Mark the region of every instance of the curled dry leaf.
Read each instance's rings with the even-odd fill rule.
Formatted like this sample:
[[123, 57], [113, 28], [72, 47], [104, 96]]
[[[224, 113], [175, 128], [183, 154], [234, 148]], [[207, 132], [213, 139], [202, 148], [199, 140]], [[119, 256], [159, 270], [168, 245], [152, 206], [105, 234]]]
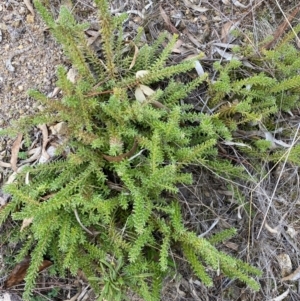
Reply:
[[46, 147], [48, 143], [48, 130], [46, 124], [41, 124], [43, 125], [39, 125], [38, 128], [41, 129], [43, 138], [42, 152], [42, 156], [47, 160], [51, 159], [50, 158], [50, 157], [47, 152], [46, 149]]
[[232, 3], [237, 7], [241, 8], [246, 9], [251, 5], [252, 1], [252, 0], [250, 2], [248, 5], [245, 5], [236, 0], [232, 0]]
[[22, 225], [20, 231], [21, 232], [32, 223], [33, 219], [34, 218], [25, 218], [22, 223]]
[[185, 6], [186, 6], [198, 12], [202, 12], [201, 13], [208, 11], [208, 9], [200, 6], [198, 5], [193, 4], [188, 0], [184, 0], [184, 2]]
[[271, 148], [273, 149], [277, 147], [277, 145], [279, 145], [286, 148], [290, 148], [293, 146], [286, 143], [281, 140], [277, 140], [270, 132], [266, 131], [264, 132], [266, 141], [270, 141], [271, 143]]
[[266, 221], [264, 225], [267, 230], [272, 234], [276, 234], [281, 233], [278, 231], [278, 227], [273, 228], [268, 225]]
[[219, 49], [221, 48], [215, 47], [214, 46], [214, 50], [219, 53], [219, 55], [225, 59], [225, 60], [229, 61], [233, 59], [240, 60], [238, 57], [231, 53], [225, 51], [225, 49], [223, 50]]
[[47, 97], [52, 98], [53, 98], [58, 95], [58, 94], [61, 90], [61, 88], [57, 87], [55, 87], [53, 91], [48, 94]]
[[154, 90], [149, 87], [145, 85], [140, 84], [139, 86], [142, 91], [146, 96], [150, 96], [154, 94], [155, 92]]
[[[274, 33], [273, 35], [273, 39], [262, 46], [262, 48], [269, 49], [273, 47], [275, 43], [279, 40], [280, 37], [284, 32], [290, 25], [292, 21], [298, 13], [300, 9], [300, 6], [297, 6], [287, 18], [284, 18], [284, 21], [279, 25], [277, 29]], [[299, 43], [299, 39], [295, 33], [297, 43]]]
[[27, 164], [20, 166], [17, 170], [17, 171], [12, 173], [9, 177], [6, 183], [6, 184], [10, 184], [13, 183], [16, 178], [18, 173], [26, 166], [28, 166], [28, 164]]
[[38, 147], [33, 149], [28, 152], [29, 156], [30, 155], [32, 156], [25, 160], [20, 161], [22, 165], [28, 163], [38, 160], [38, 159], [40, 156], [42, 151], [42, 147], [40, 146]]
[[205, 73], [203, 68], [199, 60], [196, 60], [195, 63], [195, 68], [198, 75], [199, 76], [205, 75], [203, 74]]
[[160, 12], [160, 13], [170, 32], [174, 34], [179, 34], [179, 32], [176, 28], [172, 23], [170, 20], [170, 19], [164, 10], [161, 5], [159, 6]]
[[199, 42], [186, 28], [183, 32], [184, 34], [188, 36], [189, 39], [196, 47], [201, 48], [203, 47], [203, 44], [199, 43]]
[[133, 58], [129, 68], [130, 71], [134, 66], [136, 62], [137, 57], [139, 50], [135, 43], [131, 41], [130, 44], [134, 46], [135, 49]]
[[10, 159], [11, 166], [14, 172], [17, 172], [18, 166], [17, 168], [18, 155], [22, 139], [23, 135], [22, 134], [18, 134], [17, 138], [14, 142], [12, 146], [11, 155], [11, 161]]
[[[4, 284], [3, 288], [6, 289], [16, 285], [22, 282], [23, 281], [31, 261], [29, 256], [27, 256], [24, 260], [17, 264], [8, 277]], [[52, 265], [52, 262], [48, 260], [44, 260], [39, 268], [39, 272], [40, 272], [48, 267]]]
[[149, 87], [141, 84], [142, 85], [137, 86], [134, 93], [135, 97], [136, 100], [142, 103], [142, 102], [146, 101], [146, 96], [150, 96], [156, 92]]
[[140, 102], [141, 103], [145, 102], [146, 100], [146, 98], [141, 88], [138, 86], [137, 88], [136, 86], [135, 92], [135, 96], [136, 100]]
[[30, 0], [23, 0], [27, 8], [34, 17], [35, 15], [35, 13], [32, 5]]
[[9, 168], [11, 168], [11, 164], [6, 162], [0, 161], [0, 167]]
[[227, 242], [223, 242], [224, 245], [229, 248], [235, 251], [238, 251], [239, 249], [239, 245], [235, 243], [229, 241]]
[[149, 71], [147, 70], [140, 70], [136, 72], [136, 77], [137, 79], [143, 77], [148, 74], [149, 74]]
[[281, 281], [295, 281], [299, 279], [300, 279], [300, 267], [298, 267], [294, 272], [287, 276], [282, 278]]
[[85, 32], [91, 36], [87, 39], [87, 45], [89, 46], [93, 44], [99, 37], [100, 36], [100, 32], [95, 30], [89, 30]]
[[224, 24], [221, 31], [221, 41], [224, 43], [231, 43], [233, 41], [234, 37], [230, 34], [232, 30], [236, 29], [239, 25], [241, 20], [237, 20], [236, 22], [229, 21]]
[[184, 42], [180, 39], [178, 39], [175, 44], [172, 50], [172, 53], [177, 53], [179, 54], [183, 52], [182, 48], [181, 47], [183, 43]]

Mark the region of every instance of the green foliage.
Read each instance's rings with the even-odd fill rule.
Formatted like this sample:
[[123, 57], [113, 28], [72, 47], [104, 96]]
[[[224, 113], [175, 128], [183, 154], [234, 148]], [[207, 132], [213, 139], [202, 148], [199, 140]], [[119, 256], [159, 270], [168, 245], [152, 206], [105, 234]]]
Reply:
[[[263, 49], [257, 54], [253, 48], [249, 51], [241, 47], [237, 50], [238, 54], [247, 52], [246, 63], [237, 59], [233, 59], [223, 64], [218, 62], [213, 65], [217, 75], [214, 81], [208, 81], [208, 90], [210, 98], [210, 107], [215, 109], [215, 119], [226, 125], [230, 132], [239, 132], [244, 134], [234, 141], [245, 146], [238, 148], [241, 155], [248, 160], [255, 173], [260, 175], [261, 169], [261, 159], [271, 162], [275, 162], [287, 158], [287, 161], [293, 164], [298, 164], [299, 151], [297, 147], [293, 147], [290, 152], [279, 150], [271, 152], [274, 148], [274, 143], [265, 137], [265, 133], [271, 134], [277, 128], [281, 126], [278, 122], [278, 114], [290, 113], [299, 105], [299, 91], [300, 81], [299, 70], [300, 58], [298, 49], [294, 45], [295, 34], [299, 33], [300, 26], [296, 26], [293, 30], [286, 34], [274, 49]], [[294, 135], [295, 131], [290, 131], [290, 135]], [[258, 135], [250, 134], [257, 131]]]
[[[107, 0], [96, 0], [101, 28], [103, 60], [87, 45], [84, 33], [89, 24], [78, 24], [68, 9], [62, 6], [57, 22], [38, 0], [34, 2], [36, 7], [78, 74], [75, 83], [69, 80], [65, 66], [60, 66], [57, 71], [57, 86], [62, 90], [63, 98], [58, 100], [49, 99], [38, 91], [30, 90], [30, 95], [45, 106], [45, 110], [32, 117], [21, 119], [15, 128], [8, 130], [12, 135], [21, 130], [25, 135], [34, 126], [64, 121], [67, 125], [67, 140], [62, 148], [68, 146], [69, 152], [66, 156], [63, 151], [56, 161], [25, 168], [19, 173], [15, 182], [6, 186], [4, 190], [12, 195], [12, 200], [0, 213], [0, 225], [10, 216], [20, 222], [27, 218], [33, 218], [33, 222], [23, 231], [16, 234], [16, 240], [23, 244], [17, 258], [20, 259], [30, 251], [32, 260], [26, 276], [24, 300], [30, 300], [39, 268], [45, 254], [54, 262], [54, 270], [63, 276], [68, 269], [74, 276], [81, 268], [99, 296], [98, 300], [124, 300], [128, 287], [147, 300], [158, 300], [163, 278], [174, 266], [170, 254], [179, 248], [195, 273], [206, 285], [211, 286], [213, 282], [207, 267], [234, 279], [239, 279], [256, 291], [260, 287], [253, 277], [261, 275], [257, 269], [218, 250], [216, 245], [235, 234], [235, 229], [226, 230], [207, 239], [199, 237], [184, 226], [180, 204], [177, 200], [178, 184], [191, 184], [192, 178], [185, 168], [191, 163], [207, 168], [220, 176], [232, 179], [248, 179], [247, 173], [243, 172], [244, 167], [221, 158], [218, 154], [217, 143], [232, 140], [238, 130], [248, 131], [263, 128], [278, 111], [288, 112], [294, 108], [299, 99], [299, 54], [287, 37], [285, 47], [280, 44], [276, 49], [264, 51], [262, 61], [253, 55], [250, 60], [258, 65], [266, 64], [273, 71], [260, 73], [244, 66], [241, 61], [234, 59], [225, 64], [218, 63], [214, 65], [217, 75], [214, 81], [209, 80], [206, 74], [187, 83], [180, 83], [177, 75], [194, 70], [195, 61], [189, 60], [173, 66], [168, 59], [176, 41], [176, 35], [166, 44], [166, 34], [162, 33], [153, 45], [141, 45], [141, 29], [132, 43], [123, 42], [122, 23], [127, 16], [112, 17], [109, 13]], [[188, 106], [180, 105], [180, 101], [205, 81], [210, 98], [211, 113], [199, 113]], [[246, 141], [250, 147], [240, 146], [242, 152], [255, 160], [269, 154], [270, 142], [260, 137]], [[290, 152], [290, 161], [299, 164], [299, 146]], [[269, 156], [270, 160], [280, 160], [285, 154], [281, 151], [275, 151]], [[249, 213], [245, 198], [241, 197], [237, 188], [232, 187], [238, 199]], [[242, 145], [246, 138], [234, 141]], [[28, 184], [24, 184], [28, 174], [30, 179]]]

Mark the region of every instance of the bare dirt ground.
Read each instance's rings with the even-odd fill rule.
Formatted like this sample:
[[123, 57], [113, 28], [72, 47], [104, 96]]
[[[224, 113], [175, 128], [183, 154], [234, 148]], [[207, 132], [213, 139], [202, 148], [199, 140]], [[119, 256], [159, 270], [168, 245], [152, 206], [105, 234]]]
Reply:
[[[204, 173], [194, 170], [195, 185], [181, 188], [181, 198], [186, 214], [186, 223], [200, 234], [209, 235], [230, 227], [237, 228], [237, 236], [219, 247], [226, 252], [258, 267], [263, 271], [263, 276], [260, 280], [261, 290], [257, 293], [248, 290], [241, 282], [226, 279], [220, 275], [214, 275], [214, 288], [207, 288], [194, 278], [183, 262], [178, 268], [178, 273], [166, 280], [161, 300], [192, 300], [219, 301], [300, 300], [300, 287], [298, 281], [287, 281], [286, 277], [295, 272], [294, 276], [300, 273], [299, 218], [300, 213], [299, 178], [298, 167], [282, 163], [270, 172], [248, 183], [230, 183], [221, 179], [217, 180], [208, 173]], [[112, 13], [128, 12], [129, 18], [125, 24], [128, 37], [134, 34], [138, 26], [144, 26], [146, 34], [145, 38], [149, 43], [163, 30], [179, 34], [178, 48], [174, 55], [176, 60], [181, 60], [188, 56], [202, 52], [206, 55], [202, 63], [206, 71], [210, 72], [212, 63], [234, 43], [248, 43], [256, 47], [263, 38], [276, 32], [279, 26], [299, 4], [297, 0], [243, 0], [201, 1], [195, 0], [137, 1], [133, 0], [123, 1], [113, 0], [111, 4]], [[29, 0], [1, 0], [0, 5], [0, 127], [4, 128], [22, 116], [41, 109], [25, 92], [30, 88], [37, 88], [51, 97], [55, 90], [55, 70], [59, 64], [68, 65], [59, 45], [55, 42]], [[50, 276], [45, 272], [41, 276], [35, 292], [36, 300], [93, 300], [92, 294], [81, 294], [89, 289], [82, 278], [61, 279]], [[91, 22], [91, 29], [97, 29], [95, 5], [92, 0], [46, 0], [45, 2], [56, 17], [61, 4], [66, 5], [73, 10], [79, 21]], [[1, 276], [6, 276], [13, 267], [10, 262], [11, 255], [17, 247], [7, 239], [0, 242], [2, 267]], [[11, 140], [1, 137], [0, 142], [0, 153], [2, 161], [10, 157]], [[10, 289], [6, 300], [21, 300], [22, 284]], [[234, 28], [243, 33], [244, 40], [236, 41], [230, 32]], [[241, 185], [245, 195], [235, 195], [231, 188], [235, 185]], [[290, 21], [292, 25], [299, 23], [300, 12]], [[9, 172], [9, 168], [1, 167], [2, 177]], [[192, 97], [196, 109], [200, 98]], [[253, 215], [249, 215], [245, 207], [250, 208]], [[262, 166], [262, 170], [268, 170], [269, 166]], [[91, 37], [87, 31], [87, 38]]]

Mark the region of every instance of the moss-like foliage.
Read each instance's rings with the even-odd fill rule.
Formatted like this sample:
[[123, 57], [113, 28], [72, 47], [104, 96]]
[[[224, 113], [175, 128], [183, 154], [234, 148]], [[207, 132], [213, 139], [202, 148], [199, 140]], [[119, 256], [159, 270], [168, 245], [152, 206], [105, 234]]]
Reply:
[[[18, 222], [33, 217], [33, 223], [21, 232], [19, 238], [23, 246], [17, 258], [22, 259], [29, 251], [32, 260], [26, 276], [24, 299], [29, 301], [41, 261], [46, 254], [54, 263], [53, 269], [62, 275], [68, 270], [74, 275], [80, 270], [84, 272], [101, 300], [123, 300], [129, 286], [146, 300], [158, 300], [163, 278], [173, 265], [170, 254], [179, 248], [197, 276], [208, 286], [213, 284], [207, 266], [229, 277], [239, 279], [256, 291], [260, 285], [251, 277], [261, 275], [259, 270], [218, 250], [215, 244], [234, 235], [235, 230], [225, 231], [209, 239], [201, 238], [184, 227], [180, 205], [176, 197], [178, 184], [192, 184], [192, 176], [185, 172], [185, 167], [192, 163], [208, 167], [218, 174], [234, 177], [245, 177], [240, 167], [218, 157], [217, 144], [220, 140], [231, 140], [233, 131], [239, 128], [244, 130], [252, 123], [261, 123], [280, 110], [289, 111], [298, 100], [299, 80], [298, 72], [288, 73], [288, 69], [275, 65], [282, 70], [277, 77], [262, 73], [243, 78], [237, 71], [242, 68], [241, 62], [234, 60], [225, 65], [215, 64], [218, 74], [217, 81], [211, 82], [206, 74], [185, 84], [178, 82], [178, 74], [193, 70], [196, 61], [191, 60], [175, 65], [169, 64], [168, 59], [176, 40], [176, 36], [166, 43], [166, 35], [162, 34], [153, 45], [141, 45], [139, 32], [135, 40], [128, 42], [123, 41], [122, 24], [127, 16], [111, 17], [106, 0], [97, 0], [102, 44], [102, 54], [101, 59], [88, 47], [84, 32], [90, 25], [77, 23], [69, 10], [63, 6], [56, 22], [50, 13], [36, 0], [36, 7], [78, 74], [75, 83], [68, 79], [66, 67], [60, 66], [57, 71], [57, 85], [64, 95], [58, 100], [49, 99], [38, 91], [30, 91], [30, 95], [45, 106], [45, 110], [32, 117], [21, 120], [11, 132], [22, 131], [25, 135], [34, 126], [64, 121], [67, 125], [67, 139], [58, 160], [45, 164], [25, 168], [19, 173], [15, 182], [6, 186], [4, 190], [12, 195], [12, 200], [0, 213], [0, 224], [10, 216]], [[217, 109], [212, 113], [198, 113], [188, 106], [181, 106], [179, 102], [203, 82], [207, 84], [212, 103]], [[298, 58], [290, 61], [279, 56], [277, 52], [266, 51], [265, 58], [285, 65], [289, 64], [298, 70], [299, 55], [291, 49], [285, 50]], [[266, 153], [269, 146], [256, 143], [253, 148], [258, 155], [260, 146]], [[25, 184], [25, 177], [29, 174], [29, 184]]]

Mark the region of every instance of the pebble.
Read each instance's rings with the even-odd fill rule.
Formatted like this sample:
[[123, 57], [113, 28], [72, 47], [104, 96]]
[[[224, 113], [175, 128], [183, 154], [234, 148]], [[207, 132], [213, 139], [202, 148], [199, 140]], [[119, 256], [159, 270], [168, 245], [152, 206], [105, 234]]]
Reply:
[[26, 10], [25, 7], [22, 6], [19, 10], [19, 12], [21, 15], [25, 14]]

